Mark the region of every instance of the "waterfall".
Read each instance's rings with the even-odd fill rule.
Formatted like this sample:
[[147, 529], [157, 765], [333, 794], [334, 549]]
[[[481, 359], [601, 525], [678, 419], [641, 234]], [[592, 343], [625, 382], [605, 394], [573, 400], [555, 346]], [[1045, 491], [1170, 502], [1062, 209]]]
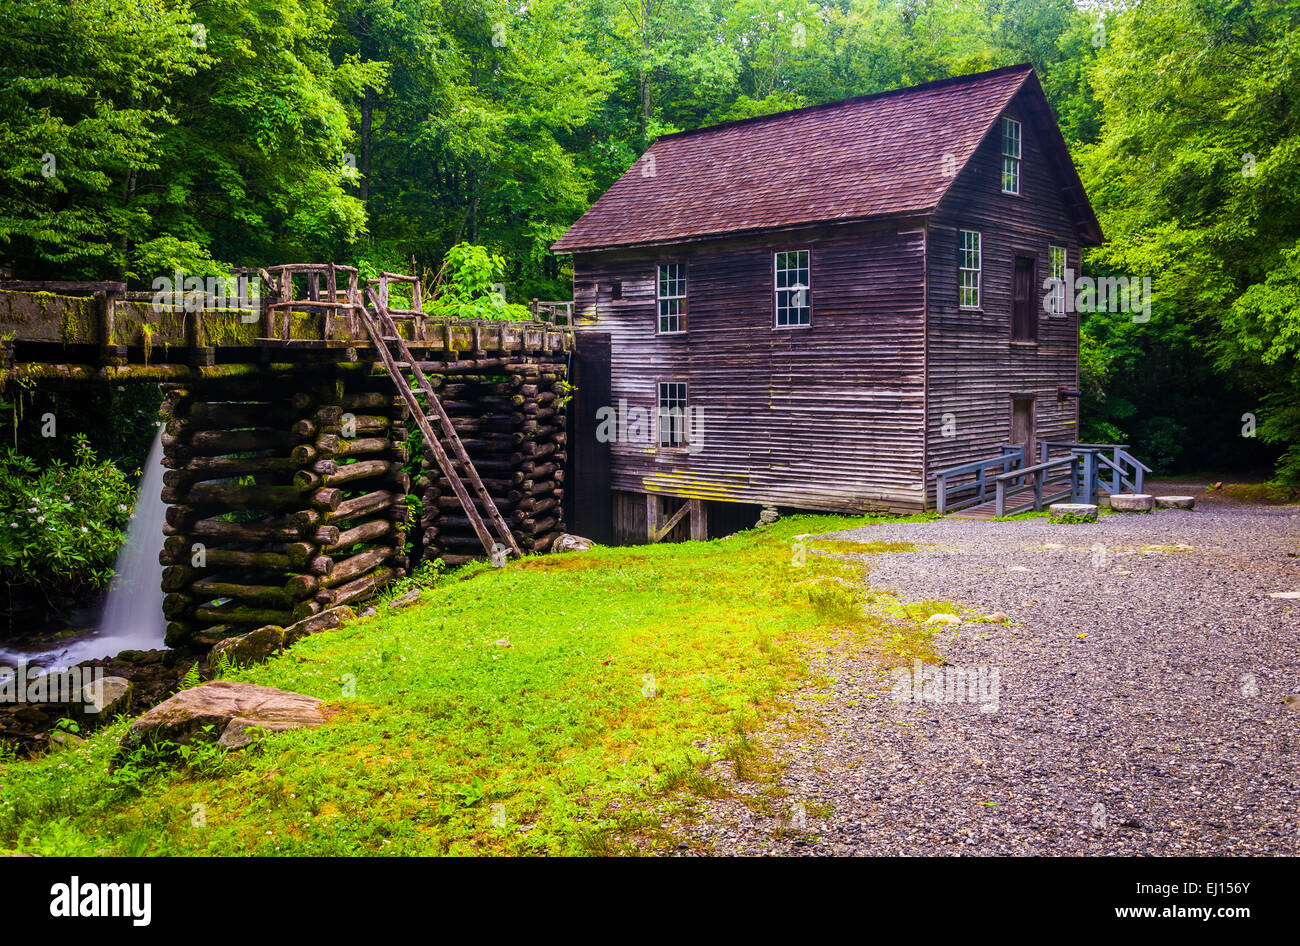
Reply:
[[160, 428], [145, 463], [125, 541], [118, 553], [114, 573], [99, 622], [95, 629], [53, 639], [44, 634], [22, 634], [0, 642], [0, 667], [28, 663], [46, 667], [68, 667], [85, 660], [111, 657], [125, 650], [150, 650], [164, 648], [165, 623], [162, 611], [161, 566], [158, 559], [164, 541], [163, 530], [166, 508], [162, 501], [163, 475], [161, 434]]
[[163, 483], [161, 427], [154, 440], [145, 464], [125, 542], [118, 554], [114, 577], [111, 583], [97, 635], [79, 646], [88, 650], [85, 656], [79, 658], [108, 656], [127, 649], [144, 650], [163, 648], [165, 624], [162, 611], [163, 593], [161, 587], [162, 567], [159, 562], [166, 508], [161, 499]]

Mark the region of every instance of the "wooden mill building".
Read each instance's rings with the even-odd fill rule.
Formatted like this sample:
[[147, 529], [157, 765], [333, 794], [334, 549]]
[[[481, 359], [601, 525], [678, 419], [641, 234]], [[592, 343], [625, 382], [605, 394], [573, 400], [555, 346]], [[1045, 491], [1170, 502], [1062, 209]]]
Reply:
[[998, 453], [1003, 444], [1022, 444], [1033, 457], [1042, 441], [1077, 441], [1079, 314], [1044, 282], [1078, 270], [1081, 248], [1101, 243], [1101, 230], [1032, 66], [1013, 67], [663, 136], [553, 246], [572, 257], [579, 351], [598, 361], [609, 351], [608, 403], [619, 423], [605, 430], [615, 535], [627, 541], [670, 534], [702, 537], [735, 528], [759, 504], [822, 511], [917, 511], [934, 506], [934, 471]]

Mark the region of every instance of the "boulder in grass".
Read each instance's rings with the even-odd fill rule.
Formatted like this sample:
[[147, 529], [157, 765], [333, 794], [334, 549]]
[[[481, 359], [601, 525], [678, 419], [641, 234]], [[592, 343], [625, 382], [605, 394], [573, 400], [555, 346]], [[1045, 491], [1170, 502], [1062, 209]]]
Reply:
[[215, 742], [227, 749], [242, 749], [253, 741], [253, 731], [276, 732], [302, 728], [317, 728], [327, 720], [324, 704], [320, 699], [269, 687], [231, 681], [217, 680], [184, 690], [152, 708], [133, 723], [121, 743], [123, 750], [143, 745], [168, 743], [182, 745], [200, 742]]
[[412, 589], [393, 599], [387, 603], [388, 610], [400, 610], [410, 606], [418, 602], [423, 594], [423, 589], [418, 587]]
[[592, 540], [565, 532], [556, 538], [551, 548], [551, 553], [557, 553], [579, 551], [588, 551], [596, 545]]
[[1096, 522], [1098, 514], [1098, 508], [1095, 504], [1073, 503], [1056, 503], [1049, 506], [1049, 521], [1068, 523], [1073, 522]]
[[924, 622], [928, 625], [951, 624], [960, 624], [961, 620], [959, 616], [949, 613], [934, 613]]
[[285, 640], [284, 646], [289, 646], [304, 637], [326, 630], [337, 628], [357, 618], [355, 612], [349, 606], [338, 606], [305, 618], [286, 628], [284, 632]]
[[1109, 506], [1113, 511], [1122, 512], [1139, 512], [1143, 513], [1150, 512], [1155, 508], [1155, 496], [1148, 494], [1133, 494], [1117, 493], [1109, 496]]
[[83, 722], [91, 726], [109, 722], [129, 709], [132, 695], [132, 684], [130, 680], [119, 676], [106, 676], [97, 680], [93, 680], [82, 688], [80, 695], [79, 714]]
[[223, 654], [234, 666], [244, 667], [264, 661], [282, 650], [286, 643], [286, 632], [284, 628], [274, 625], [268, 625], [251, 632], [222, 640], [213, 647], [210, 655], [213, 661], [219, 660]]
[[1155, 500], [1157, 508], [1168, 508], [1190, 510], [1194, 509], [1195, 505], [1195, 498], [1192, 496], [1156, 496]]

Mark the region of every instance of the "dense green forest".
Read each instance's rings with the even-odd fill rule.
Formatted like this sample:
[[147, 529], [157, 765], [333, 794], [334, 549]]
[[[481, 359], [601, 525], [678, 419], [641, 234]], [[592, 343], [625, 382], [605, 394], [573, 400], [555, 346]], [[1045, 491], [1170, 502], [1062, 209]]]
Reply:
[[1126, 441], [1161, 471], [1276, 465], [1281, 478], [1300, 482], [1300, 111], [1300, 3], [1295, 0], [1134, 0], [1094, 4], [1057, 0], [199, 0], [8, 0], [0, 7], [0, 265], [25, 278], [125, 278], [140, 286], [175, 268], [212, 276], [233, 265], [324, 259], [435, 274], [450, 247], [468, 242], [500, 255], [510, 300], [568, 297], [567, 272], [548, 246], [655, 138], [667, 132], [1027, 61], [1037, 68], [1110, 242], [1086, 261], [1093, 272], [1152, 277], [1152, 319], [1102, 314], [1086, 318], [1084, 438]]

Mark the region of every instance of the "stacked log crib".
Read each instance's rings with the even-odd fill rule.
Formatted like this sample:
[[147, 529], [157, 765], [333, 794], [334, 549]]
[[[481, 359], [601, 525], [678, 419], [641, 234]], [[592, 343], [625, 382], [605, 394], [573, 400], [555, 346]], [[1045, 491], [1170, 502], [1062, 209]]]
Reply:
[[[567, 458], [566, 407], [569, 396], [566, 360], [524, 362], [473, 361], [458, 371], [447, 371], [429, 377], [470, 459], [524, 554], [544, 553], [565, 529], [563, 509], [564, 468]], [[431, 459], [425, 458], [417, 485], [424, 505], [420, 521], [422, 557], [455, 566], [484, 556], [482, 546], [450, 483]]]
[[370, 363], [323, 366], [310, 373], [272, 370], [249, 377], [166, 384], [164, 447], [165, 542], [161, 557], [168, 646], [203, 647], [265, 625], [286, 626], [331, 607], [364, 599], [407, 571], [408, 475], [402, 470], [408, 459], [406, 409], [387, 377], [374, 375]]

